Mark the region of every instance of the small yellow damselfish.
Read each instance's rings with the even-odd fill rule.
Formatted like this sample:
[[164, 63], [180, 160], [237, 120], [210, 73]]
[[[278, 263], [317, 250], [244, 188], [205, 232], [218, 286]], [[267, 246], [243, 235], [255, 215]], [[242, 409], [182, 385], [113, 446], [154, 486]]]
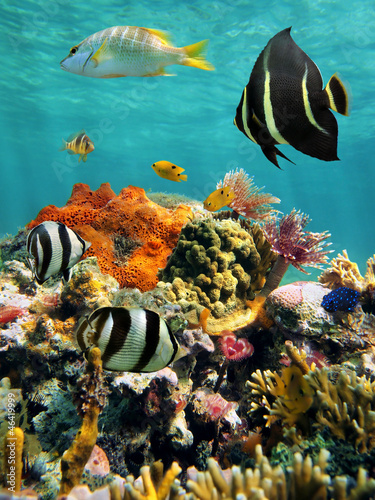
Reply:
[[205, 70], [214, 70], [214, 66], [206, 60], [204, 56], [207, 48], [208, 40], [204, 40], [194, 44], [180, 48], [171, 45], [168, 34], [162, 31], [134, 26], [114, 26], [95, 33], [71, 48], [69, 53], [60, 63], [61, 69], [71, 73], [94, 78], [111, 78], [131, 76], [157, 76], [162, 75], [169, 76], [165, 71], [165, 66], [176, 64], [195, 67]]
[[79, 163], [82, 159], [85, 163], [87, 159], [87, 154], [91, 152], [95, 149], [93, 143], [87, 135], [83, 129], [82, 130], [69, 136], [67, 140], [62, 139], [62, 145], [59, 150], [60, 151], [68, 150], [68, 154], [79, 154]]
[[211, 193], [203, 203], [204, 208], [212, 212], [216, 211], [228, 205], [235, 198], [235, 194], [230, 186], [228, 186], [217, 189]]
[[185, 174], [181, 175], [184, 169], [168, 161], [158, 161], [151, 166], [157, 175], [165, 179], [177, 182], [183, 181], [187, 181], [187, 175]]

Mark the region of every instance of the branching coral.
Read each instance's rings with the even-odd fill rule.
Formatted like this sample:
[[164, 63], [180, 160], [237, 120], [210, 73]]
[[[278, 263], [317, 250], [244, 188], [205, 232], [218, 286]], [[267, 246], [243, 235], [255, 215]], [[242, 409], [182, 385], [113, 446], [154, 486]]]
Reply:
[[315, 399], [313, 407], [316, 412], [316, 427], [321, 428], [327, 426], [334, 436], [352, 443], [359, 452], [363, 453], [375, 448], [375, 381], [371, 382], [366, 376], [358, 377], [354, 371], [346, 373], [342, 370], [335, 385], [329, 379], [329, 371], [326, 367], [322, 369], [309, 372], [306, 376], [306, 380], [315, 393]]
[[[322, 449], [319, 454], [315, 466], [309, 454], [304, 459], [300, 453], [295, 453], [293, 457], [293, 464], [284, 471], [280, 465], [273, 467], [263, 453], [259, 443], [255, 449], [255, 467], [242, 470], [237, 466], [233, 466], [229, 469], [223, 470], [212, 457], [207, 460], [207, 470], [199, 473], [193, 466], [187, 470], [188, 479], [186, 485], [187, 493], [176, 478], [182, 470], [175, 461], [161, 479], [163, 465], [157, 462], [150, 467], [146, 466], [141, 469], [141, 476], [136, 481], [132, 476], [128, 476], [123, 486], [118, 480], [96, 492], [95, 498], [106, 498], [130, 500], [184, 500], [232, 500], [236, 499], [259, 500], [324, 500], [328, 498], [335, 500], [362, 500], [372, 498], [375, 493], [375, 479], [367, 479], [366, 470], [359, 468], [356, 487], [348, 481], [346, 476], [335, 476], [332, 482], [329, 475], [325, 471], [328, 465], [329, 453], [326, 449]], [[85, 490], [85, 498], [90, 499], [90, 493]], [[79, 497], [72, 495], [73, 499]]]
[[309, 433], [312, 427], [320, 429], [327, 427], [332, 435], [351, 443], [361, 453], [367, 452], [375, 448], [375, 382], [364, 376], [358, 377], [354, 371], [340, 372], [337, 382], [330, 381], [328, 368], [317, 369], [312, 365], [308, 372], [303, 368], [304, 362], [297, 364], [294, 360], [298, 359], [298, 351], [293, 351], [289, 348], [288, 353], [292, 358], [291, 366], [283, 369], [281, 375], [268, 370], [263, 372], [257, 370], [252, 376], [253, 382], [248, 381], [247, 385], [251, 390], [251, 413], [262, 411], [269, 426], [280, 419], [285, 428], [289, 428], [296, 425], [305, 435]]
[[318, 278], [320, 282], [332, 289], [336, 289], [340, 287], [347, 287], [360, 292], [364, 310], [375, 315], [375, 255], [367, 260], [367, 267], [365, 277], [360, 274], [357, 264], [350, 261], [345, 249], [342, 254], [340, 254], [330, 262], [330, 267], [325, 270]]
[[208, 470], [204, 472], [188, 471], [190, 478], [187, 482], [187, 489], [193, 493], [193, 499], [205, 500], [238, 499], [246, 498], [248, 500], [290, 500], [297, 499], [312, 500], [325, 499], [329, 496], [335, 500], [344, 500], [348, 497], [352, 500], [368, 498], [375, 493], [375, 479], [367, 479], [365, 470], [360, 469], [358, 475], [357, 486], [351, 490], [349, 497], [346, 492], [347, 480], [344, 476], [338, 476], [334, 478], [332, 487], [329, 475], [325, 473], [329, 456], [329, 452], [323, 448], [320, 452], [317, 465], [313, 465], [312, 459], [308, 456], [304, 459], [300, 453], [294, 454], [293, 465], [287, 469], [286, 474], [280, 466], [272, 467], [267, 458], [263, 456], [261, 447], [258, 443], [255, 454], [255, 468], [242, 471], [239, 467], [235, 466], [223, 472], [213, 458], [208, 459]]
[[176, 496], [172, 494], [175, 491], [174, 482], [176, 478], [182, 470], [177, 463], [174, 461], [163, 477], [163, 466], [161, 462], [156, 462], [151, 467], [145, 466], [141, 468], [142, 485], [136, 485], [132, 476], [128, 477], [125, 486], [124, 500], [165, 500], [168, 496], [170, 500]]
[[259, 221], [263, 221], [269, 218], [274, 211], [270, 204], [273, 203], [280, 203], [280, 199], [268, 193], [263, 193], [260, 191], [264, 188], [259, 188], [253, 184], [253, 178], [248, 175], [243, 169], [237, 170], [231, 171], [226, 174], [223, 181], [219, 181], [217, 185], [217, 189], [228, 186], [231, 187], [236, 197], [227, 205], [233, 210], [237, 216], [241, 215], [247, 218]]

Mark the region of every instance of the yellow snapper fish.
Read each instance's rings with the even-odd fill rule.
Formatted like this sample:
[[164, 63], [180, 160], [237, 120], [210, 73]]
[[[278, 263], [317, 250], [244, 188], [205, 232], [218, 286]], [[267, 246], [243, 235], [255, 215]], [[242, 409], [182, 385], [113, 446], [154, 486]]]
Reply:
[[87, 159], [87, 154], [91, 152], [95, 149], [94, 145], [87, 135], [83, 129], [82, 130], [68, 137], [67, 142], [62, 138], [62, 146], [58, 149], [61, 151], [68, 150], [68, 154], [79, 154], [79, 163], [82, 159], [85, 163]]
[[228, 205], [235, 197], [235, 193], [232, 191], [230, 186], [228, 186], [217, 189], [211, 193], [203, 203], [204, 208], [212, 212], [216, 211]]
[[157, 175], [165, 179], [177, 182], [182, 182], [180, 180], [187, 181], [187, 175], [183, 174], [183, 175], [180, 174], [186, 170], [168, 161], [158, 161], [151, 166]]
[[204, 40], [197, 43], [180, 48], [171, 46], [169, 36], [163, 31], [133, 26], [115, 26], [103, 30], [91, 35], [77, 45], [72, 47], [68, 55], [61, 61], [60, 66], [63, 70], [83, 76], [98, 78], [111, 78], [131, 76], [157, 76], [162, 75], [169, 76], [165, 71], [165, 66], [176, 64], [195, 67], [205, 70], [215, 70], [214, 66], [205, 59], [204, 55], [206, 51], [208, 40]]

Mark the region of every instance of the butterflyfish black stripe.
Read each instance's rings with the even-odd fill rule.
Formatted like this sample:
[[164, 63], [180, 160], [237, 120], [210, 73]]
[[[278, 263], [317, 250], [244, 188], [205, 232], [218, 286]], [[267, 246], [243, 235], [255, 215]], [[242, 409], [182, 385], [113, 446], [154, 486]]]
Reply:
[[[52, 247], [52, 243], [50, 235], [48, 231], [43, 224], [38, 227], [38, 231], [37, 235], [39, 236], [40, 244], [43, 251], [43, 255], [40, 272], [38, 272], [40, 280], [43, 280], [47, 273], [50, 264], [52, 259], [52, 254], [53, 250]], [[38, 265], [37, 270], [39, 266], [39, 262], [38, 261]], [[38, 256], [38, 250], [37, 254]]]
[[99, 319], [97, 329], [98, 332], [102, 332], [106, 322], [111, 314], [113, 323], [109, 339], [106, 347], [102, 356], [103, 365], [108, 364], [112, 356], [116, 354], [122, 350], [126, 341], [129, 332], [131, 327], [131, 315], [128, 309], [124, 309], [107, 307], [100, 310], [101, 311], [105, 310], [103, 316], [99, 314]]
[[149, 310], [145, 310], [145, 326], [146, 330], [145, 335], [145, 345], [143, 350], [137, 363], [132, 369], [132, 371], [141, 372], [148, 364], [155, 353], [160, 339], [160, 318], [158, 314], [154, 312]]
[[168, 365], [173, 361], [177, 353], [179, 346], [176, 339], [172, 333], [167, 323], [166, 322], [166, 326], [168, 330], [169, 337], [173, 347], [173, 352], [171, 357], [167, 364]]
[[60, 270], [64, 270], [68, 267], [71, 255], [72, 246], [70, 237], [67, 226], [61, 223], [58, 223], [58, 230], [59, 238], [62, 250], [62, 257], [61, 266]]

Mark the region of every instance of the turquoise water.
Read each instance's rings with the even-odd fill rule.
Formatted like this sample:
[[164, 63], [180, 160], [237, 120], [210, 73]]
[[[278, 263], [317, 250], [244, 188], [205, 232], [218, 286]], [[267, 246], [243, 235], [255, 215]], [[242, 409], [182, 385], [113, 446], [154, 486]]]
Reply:
[[[228, 170], [238, 167], [253, 175], [255, 183], [282, 200], [280, 210], [287, 213], [294, 207], [310, 215], [312, 221], [307, 228], [313, 231], [330, 230], [333, 254], [346, 249], [363, 273], [366, 260], [375, 252], [375, 233], [374, 228], [375, 198], [373, 84], [375, 80], [374, 51], [375, 14], [373, 1], [275, 1], [261, 2], [234, 0], [230, 2], [206, 1], [173, 2], [129, 1], [49, 1], [3, 0], [1, 4], [2, 27], [0, 41], [3, 50], [1, 73], [1, 177], [0, 234], [14, 234], [48, 204], [65, 205], [75, 183], [82, 182], [97, 190], [102, 182], [109, 182], [116, 193], [129, 184], [142, 187], [146, 190], [181, 193], [203, 201]], [[257, 56], [273, 35], [291, 25], [294, 41], [319, 65], [325, 84], [336, 70], [350, 83], [353, 99], [351, 117], [336, 115], [339, 127], [338, 155], [342, 161], [328, 163], [306, 156], [289, 146], [279, 147], [296, 165], [280, 160], [281, 170], [276, 169], [262, 154], [260, 148], [245, 138], [233, 124], [236, 108]], [[216, 71], [208, 72], [189, 67], [171, 66], [175, 77], [101, 79], [86, 78], [62, 71], [59, 64], [71, 47], [93, 33], [112, 25], [134, 25], [170, 31], [177, 47], [209, 38], [208, 60], [215, 65]], [[88, 156], [87, 163], [78, 163], [78, 157], [58, 151], [62, 139], [83, 128], [95, 144], [96, 150]], [[162, 159], [169, 160], [186, 169], [188, 183], [174, 183], [157, 177], [151, 168], [152, 163]]]

